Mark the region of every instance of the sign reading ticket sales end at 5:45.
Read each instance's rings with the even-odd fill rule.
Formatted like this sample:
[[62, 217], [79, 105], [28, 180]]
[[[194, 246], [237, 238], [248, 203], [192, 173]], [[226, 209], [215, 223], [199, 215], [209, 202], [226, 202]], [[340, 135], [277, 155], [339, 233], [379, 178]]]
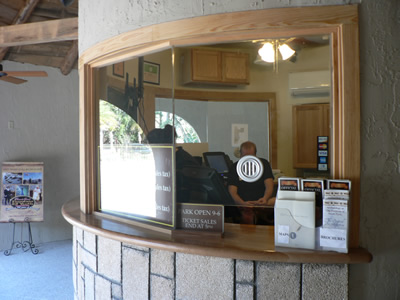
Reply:
[[44, 205], [43, 192], [44, 185], [43, 178], [44, 170], [43, 163], [39, 162], [6, 162], [2, 164], [0, 216], [0, 222], [38, 222], [43, 221], [43, 209]]

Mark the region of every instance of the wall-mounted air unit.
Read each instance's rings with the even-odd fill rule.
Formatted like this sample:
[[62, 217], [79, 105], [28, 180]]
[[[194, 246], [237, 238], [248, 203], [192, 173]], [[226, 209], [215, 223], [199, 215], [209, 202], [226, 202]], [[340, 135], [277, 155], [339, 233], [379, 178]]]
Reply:
[[321, 97], [329, 97], [331, 88], [331, 75], [329, 70], [325, 70], [321, 71], [313, 71], [303, 72], [289, 73], [289, 91], [291, 96], [299, 98]]

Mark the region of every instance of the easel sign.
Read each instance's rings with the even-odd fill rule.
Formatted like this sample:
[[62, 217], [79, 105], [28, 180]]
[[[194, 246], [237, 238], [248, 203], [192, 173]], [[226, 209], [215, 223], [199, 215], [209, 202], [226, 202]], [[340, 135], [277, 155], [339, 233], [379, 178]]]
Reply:
[[43, 221], [43, 209], [44, 205], [43, 192], [44, 184], [43, 180], [44, 168], [42, 162], [6, 162], [2, 164], [1, 190], [0, 217], [0, 222], [38, 222]]

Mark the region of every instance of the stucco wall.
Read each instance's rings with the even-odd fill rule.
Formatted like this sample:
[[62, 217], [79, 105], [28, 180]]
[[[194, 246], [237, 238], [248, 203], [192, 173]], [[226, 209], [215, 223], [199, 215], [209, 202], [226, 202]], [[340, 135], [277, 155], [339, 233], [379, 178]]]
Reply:
[[398, 212], [400, 211], [400, 165], [398, 159], [400, 148], [400, 41], [399, 35], [400, 25], [400, 2], [396, 0], [375, 1], [371, 0], [364, 0], [360, 8], [361, 116], [361, 201], [361, 217], [360, 224], [361, 244], [369, 250], [374, 256], [373, 263], [366, 265], [354, 266], [350, 267], [350, 295], [355, 295], [359, 299], [398, 299], [400, 295], [400, 275], [399, 271], [400, 251], [400, 224]]
[[[4, 61], [3, 63], [4, 70], [42, 70], [48, 73], [48, 78], [28, 78], [28, 82], [17, 86], [0, 80], [0, 163], [13, 161], [44, 162], [44, 222], [31, 223], [33, 240], [36, 245], [44, 242], [68, 239], [72, 237], [71, 226], [62, 218], [61, 208], [64, 203], [79, 196], [79, 112], [78, 105], [79, 101], [78, 72], [74, 70], [67, 76], [62, 75], [58, 69]], [[0, 250], [9, 249], [12, 242], [12, 224], [0, 223]], [[21, 233], [19, 224], [16, 226], [16, 238], [20, 239]], [[8, 128], [8, 121], [14, 121], [14, 129]], [[28, 229], [24, 226], [24, 241], [26, 240]]]
[[254, 0], [250, 1], [236, 0], [189, 0], [185, 1], [173, 0], [147, 1], [126, 1], [122, 0], [110, 1], [79, 0], [79, 51], [80, 53], [99, 42], [128, 31], [159, 23], [200, 16], [222, 13], [272, 8], [306, 6], [356, 4], [361, 3], [361, 0]]
[[399, 83], [400, 73], [399, 56], [400, 2], [396, 0], [376, 1], [372, 0], [356, 1], [340, 0], [332, 1], [324, 0], [270, 1], [212, 0], [184, 1], [173, 0], [151, 1], [107, 1], [81, 0], [79, 7], [80, 53], [99, 42], [121, 33], [151, 24], [204, 15], [228, 12], [281, 7], [304, 6], [309, 5], [360, 4], [361, 110], [362, 117], [361, 142], [362, 146], [361, 153], [362, 174], [361, 181], [361, 218], [360, 243], [374, 254], [374, 261], [367, 265], [350, 266], [350, 284], [349, 291], [351, 299], [395, 299], [400, 297], [398, 263], [400, 259], [400, 225], [398, 214], [400, 206], [400, 183], [398, 155], [400, 147], [400, 116]]

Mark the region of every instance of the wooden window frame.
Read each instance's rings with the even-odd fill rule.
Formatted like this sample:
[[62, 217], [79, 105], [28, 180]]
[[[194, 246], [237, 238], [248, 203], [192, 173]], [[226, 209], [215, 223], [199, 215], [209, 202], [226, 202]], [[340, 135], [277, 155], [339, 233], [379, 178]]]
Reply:
[[331, 37], [332, 64], [333, 68], [332, 77], [332, 159], [331, 173], [334, 178], [350, 179], [352, 183], [352, 203], [350, 207], [350, 230], [349, 247], [358, 247], [359, 242], [360, 198], [360, 99], [358, 5], [345, 5], [341, 6], [324, 6], [285, 8], [239, 12], [204, 16], [148, 26], [115, 36], [88, 49], [81, 55], [79, 64], [80, 84], [80, 180], [81, 186], [80, 195], [81, 211], [86, 215], [94, 212], [97, 195], [96, 127], [96, 97], [94, 87], [96, 80], [94, 69], [116, 63], [151, 52], [161, 51], [174, 46], [186, 46], [265, 38], [271, 38], [312, 35], [327, 35]]

